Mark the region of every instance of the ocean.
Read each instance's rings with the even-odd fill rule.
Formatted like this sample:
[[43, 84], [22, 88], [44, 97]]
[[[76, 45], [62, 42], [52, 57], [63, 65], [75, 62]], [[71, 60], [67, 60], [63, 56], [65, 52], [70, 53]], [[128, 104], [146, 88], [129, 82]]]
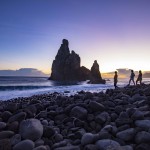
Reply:
[[[34, 95], [42, 94], [47, 93], [52, 93], [56, 92], [67, 95], [73, 95], [82, 90], [92, 92], [96, 92], [105, 91], [106, 89], [110, 89], [114, 88], [113, 83], [113, 79], [107, 79], [106, 84], [87, 84], [88, 81], [81, 82], [75, 83], [63, 83], [51, 81], [46, 77], [0, 77], [0, 100], [7, 100], [16, 98], [21, 97], [28, 97]], [[118, 82], [118, 87], [122, 87], [127, 85], [129, 80], [130, 79], [119, 79]], [[148, 84], [150, 84], [150, 78], [144, 78], [143, 81], [143, 83]]]

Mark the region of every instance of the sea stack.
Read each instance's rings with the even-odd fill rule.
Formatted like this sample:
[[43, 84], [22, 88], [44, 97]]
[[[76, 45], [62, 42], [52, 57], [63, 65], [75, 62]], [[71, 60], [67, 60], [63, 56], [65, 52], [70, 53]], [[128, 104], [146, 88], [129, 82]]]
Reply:
[[99, 63], [98, 65], [97, 60], [95, 60], [92, 67], [91, 68], [91, 77], [90, 82], [94, 84], [101, 83], [103, 83], [104, 85], [105, 81], [105, 80], [102, 79], [101, 74], [99, 68]]
[[99, 69], [99, 65], [98, 65], [97, 61], [94, 61], [94, 63], [91, 69], [91, 71], [85, 67], [83, 66], [81, 67], [80, 65], [81, 61], [80, 56], [73, 51], [72, 49], [71, 53], [69, 49], [69, 44], [68, 40], [64, 39], [63, 38], [62, 43], [55, 58], [55, 59], [52, 64], [52, 71], [51, 75], [49, 79], [51, 80], [58, 81], [79, 81], [90, 80], [90, 83], [95, 83], [93, 84], [100, 83], [105, 83], [105, 80], [102, 79]]
[[78, 80], [77, 78], [80, 67], [80, 58], [78, 54], [77, 54], [73, 51], [71, 51], [71, 54], [68, 46], [69, 44], [68, 40], [64, 39], [63, 39], [62, 43], [55, 58], [55, 59], [52, 64], [52, 71], [50, 79], [52, 80], [61, 81], [73, 81]]

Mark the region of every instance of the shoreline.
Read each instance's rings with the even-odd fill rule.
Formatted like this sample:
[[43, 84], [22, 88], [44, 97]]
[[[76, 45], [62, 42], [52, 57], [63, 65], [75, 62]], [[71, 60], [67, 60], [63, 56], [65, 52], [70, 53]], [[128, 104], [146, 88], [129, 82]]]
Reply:
[[103, 92], [94, 93], [81, 91], [74, 95], [66, 96], [56, 92], [49, 94], [36, 95], [29, 97], [18, 98], [0, 102], [0, 148], [8, 150], [40, 150], [38, 149], [47, 150], [86, 150], [107, 150], [107, 148], [118, 150], [138, 150], [142, 149], [146, 150], [150, 149], [150, 85], [139, 85], [135, 86], [132, 86], [115, 89], [107, 89], [105, 93]]
[[0, 91], [0, 100], [4, 101], [17, 98], [22, 97], [30, 97], [34, 95], [38, 95], [49, 94], [57, 92], [61, 94], [70, 95], [74, 95], [82, 90], [86, 91], [97, 92], [104, 91], [109, 88], [113, 88], [113, 86], [111, 85], [105, 85], [105, 86], [100, 84], [96, 84], [94, 85], [76, 85], [62, 86], [58, 86], [47, 88], [36, 89], [26, 90], [22, 90], [6, 91]]
[[[28, 82], [25, 83], [21, 81], [17, 81], [17, 82], [12, 84], [8, 83], [7, 82], [6, 87], [4, 83], [0, 86], [0, 100], [2, 100], [3, 101], [21, 97], [30, 97], [34, 95], [38, 95], [42, 94], [58, 92], [63, 94], [65, 91], [69, 91], [70, 93], [70, 95], [73, 95], [82, 90], [84, 91], [95, 92], [106, 91], [106, 90], [111, 88], [112, 89], [114, 88], [113, 81], [112, 79], [105, 84], [106, 85], [100, 84], [86, 84], [86, 82], [82, 82], [76, 85], [64, 85], [56, 83], [46, 82], [45, 84], [45, 81], [32, 83]], [[128, 83], [128, 79], [121, 79], [123, 80], [119, 80], [118, 85], [119, 88], [126, 86]], [[143, 83], [145, 84], [149, 84], [150, 83], [150, 79], [143, 79]], [[69, 93], [67, 94], [68, 96], [69, 94]], [[18, 82], [20, 83], [17, 83]]]

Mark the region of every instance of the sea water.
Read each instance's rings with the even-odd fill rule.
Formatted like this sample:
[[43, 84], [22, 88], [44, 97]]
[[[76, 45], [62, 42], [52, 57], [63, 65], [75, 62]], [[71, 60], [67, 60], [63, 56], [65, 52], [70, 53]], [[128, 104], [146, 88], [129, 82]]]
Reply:
[[[56, 82], [48, 80], [48, 78], [46, 77], [0, 77], [0, 100], [7, 100], [20, 97], [26, 97], [34, 95], [42, 94], [47, 93], [52, 93], [56, 92], [64, 94], [64, 93], [69, 96], [69, 95], [73, 95], [82, 90], [84, 91], [95, 92], [105, 91], [106, 89], [110, 89], [114, 88], [113, 83], [113, 79], [110, 79], [106, 80], [106, 84], [89, 84], [87, 83], [88, 81], [74, 83]], [[119, 87], [123, 87], [127, 85], [129, 79], [118, 79], [118, 85]], [[149, 84], [150, 82], [150, 78], [146, 78], [142, 80], [145, 84]]]

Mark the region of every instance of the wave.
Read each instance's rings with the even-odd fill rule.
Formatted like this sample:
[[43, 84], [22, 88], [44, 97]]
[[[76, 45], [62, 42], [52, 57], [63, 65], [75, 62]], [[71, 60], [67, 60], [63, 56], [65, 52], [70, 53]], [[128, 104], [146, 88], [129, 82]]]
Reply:
[[90, 84], [82, 84], [78, 85], [71, 85], [63, 86], [65, 85], [57, 86], [6, 86], [4, 87], [0, 86], [0, 89], [4, 89], [2, 90], [0, 90], [0, 101], [3, 100], [7, 100], [16, 98], [21, 97], [28, 97], [34, 95], [44, 94], [48, 93], [52, 93], [56, 92], [67, 96], [73, 95], [83, 90], [83, 91], [96, 92], [104, 91], [109, 88], [113, 88], [113, 86], [111, 85]]
[[49, 88], [52, 86], [0, 86], [0, 91], [7, 91], [20, 90], [25, 90], [38, 89]]

